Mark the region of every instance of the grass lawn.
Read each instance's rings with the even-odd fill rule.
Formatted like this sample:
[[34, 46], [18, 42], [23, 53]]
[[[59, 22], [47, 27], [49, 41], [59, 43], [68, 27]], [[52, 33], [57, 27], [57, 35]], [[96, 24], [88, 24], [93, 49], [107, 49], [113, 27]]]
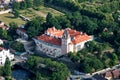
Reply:
[[39, 9], [38, 13], [39, 12], [41, 12], [47, 15], [48, 12], [50, 12], [55, 16], [64, 15], [64, 14], [52, 8], [48, 7], [40, 6]]
[[[51, 12], [54, 16], [64, 15], [64, 14], [54, 9], [47, 7], [41, 6], [40, 5], [39, 10], [34, 10], [36, 9], [31, 8], [24, 10], [19, 10], [20, 14], [26, 17], [31, 19], [37, 16], [40, 16], [44, 18], [45, 19], [47, 14], [49, 13], [47, 12]], [[0, 21], [6, 22], [4, 23], [8, 25], [9, 25], [10, 22], [16, 22], [20, 27], [21, 24], [25, 24], [25, 20], [24, 22], [21, 18], [14, 18], [14, 15], [10, 13], [5, 13], [7, 14], [1, 14], [0, 17]]]
[[20, 25], [25, 23], [25, 21], [24, 21], [20, 18], [14, 18], [14, 15], [10, 13], [5, 13], [7, 14], [1, 14], [0, 17], [0, 21], [2, 21], [6, 24], [9, 25], [10, 22], [16, 22], [20, 27]]
[[41, 6], [40, 5], [39, 10], [36, 10], [32, 8], [30, 8], [26, 10], [21, 10], [19, 11], [21, 15], [22, 15], [31, 19], [32, 18], [34, 18], [36, 16], [40, 16], [44, 18], [46, 18], [46, 14], [47, 16], [48, 12], [50, 12], [55, 16], [64, 15], [64, 14], [54, 9], [47, 7]]

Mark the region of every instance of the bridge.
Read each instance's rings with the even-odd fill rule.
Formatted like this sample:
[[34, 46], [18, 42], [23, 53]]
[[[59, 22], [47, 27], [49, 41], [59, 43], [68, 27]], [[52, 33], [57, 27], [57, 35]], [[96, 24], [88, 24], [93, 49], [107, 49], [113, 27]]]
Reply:
[[20, 56], [15, 56], [14, 61], [11, 61], [11, 66], [12, 66], [19, 63], [24, 62], [24, 58], [23, 60]]

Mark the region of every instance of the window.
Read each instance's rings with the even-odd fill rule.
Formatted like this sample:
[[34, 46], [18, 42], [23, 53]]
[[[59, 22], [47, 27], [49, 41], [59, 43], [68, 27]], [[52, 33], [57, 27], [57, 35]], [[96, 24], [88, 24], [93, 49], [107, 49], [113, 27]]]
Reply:
[[40, 48], [42, 48], [42, 44], [39, 44]]
[[77, 48], [77, 50], [80, 50], [81, 49], [81, 45], [78, 45]]

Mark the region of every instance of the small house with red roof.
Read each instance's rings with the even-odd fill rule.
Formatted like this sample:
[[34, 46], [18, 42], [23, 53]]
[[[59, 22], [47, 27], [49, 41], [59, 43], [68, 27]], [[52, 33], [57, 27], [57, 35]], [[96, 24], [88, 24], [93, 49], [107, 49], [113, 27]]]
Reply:
[[2, 28], [4, 30], [8, 30], [10, 28], [6, 26], [4, 22], [0, 21], [0, 28]]
[[55, 57], [56, 57], [67, 54], [67, 53], [71, 52], [75, 52], [79, 51], [84, 48], [84, 44], [88, 41], [94, 40], [93, 39], [93, 37], [91, 36], [89, 36], [85, 33], [81, 32], [68, 28], [60, 30], [59, 30], [54, 27], [50, 28], [48, 28], [45, 32], [45, 33], [39, 36], [37, 36], [34, 38], [33, 39], [35, 42], [38, 49], [43, 52], [47, 54], [48, 55]]

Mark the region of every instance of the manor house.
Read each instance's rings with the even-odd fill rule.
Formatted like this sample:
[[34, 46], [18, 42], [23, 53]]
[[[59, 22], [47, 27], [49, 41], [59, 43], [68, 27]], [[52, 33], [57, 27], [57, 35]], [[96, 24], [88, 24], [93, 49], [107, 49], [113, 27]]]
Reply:
[[80, 51], [83, 47], [84, 49], [84, 44], [88, 41], [94, 40], [93, 39], [93, 37], [91, 36], [89, 36], [85, 33], [81, 32], [68, 28], [60, 30], [59, 30], [54, 27], [50, 28], [48, 28], [45, 32], [45, 33], [39, 36], [37, 36], [34, 38], [33, 39], [35, 42], [37, 47], [36, 48], [43, 52], [44, 53], [45, 53], [50, 56], [54, 57], [58, 57], [62, 55], [64, 55], [70, 52], [75, 52]]

